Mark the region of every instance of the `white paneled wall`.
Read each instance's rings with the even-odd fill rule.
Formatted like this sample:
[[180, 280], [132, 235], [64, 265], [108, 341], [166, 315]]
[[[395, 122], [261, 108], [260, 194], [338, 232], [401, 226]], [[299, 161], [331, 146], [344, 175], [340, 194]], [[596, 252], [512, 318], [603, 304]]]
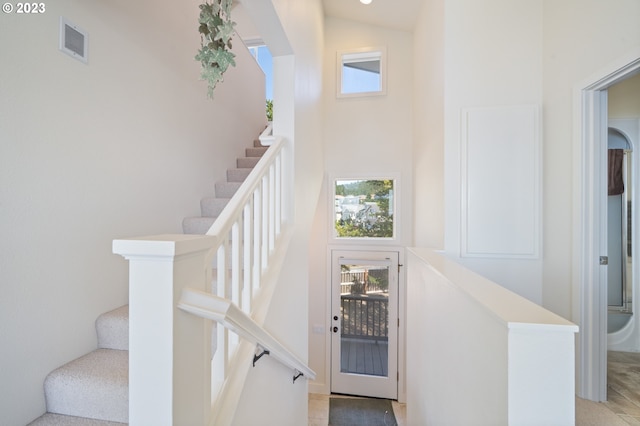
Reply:
[[538, 107], [529, 105], [488, 108], [472, 108], [463, 110], [461, 134], [462, 138], [461, 173], [462, 191], [461, 256], [466, 257], [539, 258], [540, 242], [541, 203], [540, 140]]

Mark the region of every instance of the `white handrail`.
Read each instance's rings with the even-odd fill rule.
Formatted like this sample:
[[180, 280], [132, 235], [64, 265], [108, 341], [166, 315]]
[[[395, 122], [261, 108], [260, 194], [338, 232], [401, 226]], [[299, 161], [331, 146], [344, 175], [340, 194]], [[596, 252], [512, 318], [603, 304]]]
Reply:
[[220, 242], [229, 230], [230, 231], [233, 223], [233, 219], [241, 215], [242, 210], [256, 190], [261, 184], [261, 178], [270, 172], [269, 168], [275, 163], [275, 159], [279, 156], [284, 145], [284, 139], [278, 137], [273, 145], [272, 144], [238, 189], [210, 228], [206, 234], [212, 236], [217, 236]]
[[273, 144], [275, 140], [275, 136], [273, 134], [273, 126], [272, 122], [269, 122], [267, 126], [260, 136], [259, 137], [259, 138], [261, 145], [265, 146], [269, 146]]
[[[217, 348], [212, 361], [212, 395], [217, 409], [220, 405], [233, 406], [236, 402], [231, 394], [240, 397], [233, 392], [229, 393], [229, 376], [238, 371], [234, 366], [233, 359], [242, 358], [239, 337], [267, 349], [274, 357], [307, 377], [315, 377], [315, 373], [284, 346], [261, 328], [260, 323], [264, 318], [264, 308], [268, 303], [256, 303], [259, 297], [267, 302], [273, 287], [263, 288], [268, 281], [266, 277], [273, 277], [274, 273], [271, 267], [277, 268], [285, 247], [287, 210], [291, 205], [284, 190], [286, 184], [287, 168], [291, 166], [287, 160], [286, 140], [277, 136], [271, 145], [253, 169], [206, 234], [215, 239], [214, 250], [216, 254], [217, 278], [217, 296], [201, 294], [200, 305], [187, 304], [183, 299], [180, 307], [188, 312], [202, 314], [199, 309], [215, 300], [228, 307], [223, 312], [233, 312], [232, 316], [217, 317], [209, 312], [208, 316], [225, 326], [217, 329]], [[237, 373], [239, 378], [245, 373]], [[190, 300], [196, 297], [191, 293]]]
[[293, 370], [294, 380], [298, 378], [298, 372], [309, 379], [314, 380], [316, 376], [315, 372], [308, 367], [305, 362], [301, 360], [258, 324], [229, 300], [186, 287], [183, 291], [178, 307], [197, 316], [213, 320], [221, 324], [252, 343], [260, 346], [263, 350], [267, 350], [268, 354]]
[[284, 166], [283, 151], [285, 140], [277, 137], [275, 141], [268, 149], [253, 169], [208, 231], [207, 235], [214, 237], [217, 250], [217, 295], [225, 298], [229, 298], [246, 312], [251, 312], [251, 301], [255, 293], [261, 286], [261, 275], [268, 267], [270, 255], [281, 232], [283, 224], [283, 180], [282, 175]]
[[[276, 137], [274, 142], [258, 162], [206, 235], [163, 235], [114, 240], [113, 251], [129, 259], [130, 281], [130, 333], [131, 339], [129, 373], [130, 424], [170, 425], [175, 424], [209, 424], [211, 419], [222, 424], [233, 418], [249, 368], [254, 344], [268, 350], [272, 356], [293, 369], [295, 378], [302, 374], [307, 378], [315, 378], [315, 373], [280, 342], [261, 328], [277, 285], [277, 277], [293, 231], [286, 222], [291, 216], [290, 191], [285, 191], [291, 163], [286, 140]], [[211, 359], [211, 322], [200, 320], [202, 316], [216, 320], [225, 327], [217, 327], [217, 347]], [[217, 264], [217, 296], [209, 295], [214, 257]], [[174, 315], [177, 308], [196, 315]], [[177, 369], [181, 380], [172, 380]], [[204, 312], [213, 305], [219, 308]]]

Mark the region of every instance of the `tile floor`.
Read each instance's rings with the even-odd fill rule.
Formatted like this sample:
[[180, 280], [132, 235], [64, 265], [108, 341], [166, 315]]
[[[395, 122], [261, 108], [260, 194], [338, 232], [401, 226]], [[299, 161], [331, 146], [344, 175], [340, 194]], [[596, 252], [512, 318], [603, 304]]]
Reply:
[[[640, 353], [620, 352], [608, 351], [608, 401], [602, 404], [626, 423], [633, 426], [640, 426]], [[328, 426], [329, 402], [330, 395], [309, 394], [309, 417], [308, 426]], [[398, 426], [406, 426], [406, 405], [392, 400], [393, 410]]]
[[[331, 395], [309, 394], [309, 408], [308, 406], [309, 417], [308, 422], [309, 426], [327, 426], [329, 417], [329, 397], [337, 397], [337, 395]], [[396, 401], [392, 401], [392, 403], [395, 419], [396, 417], [397, 426], [406, 426], [406, 405], [399, 403]]]
[[[633, 426], [640, 426], [640, 353], [620, 352], [608, 351], [608, 401], [602, 404], [626, 423]], [[329, 402], [330, 395], [309, 394], [308, 421], [309, 426], [328, 426]], [[392, 400], [393, 410], [398, 426], [406, 426], [406, 405]]]
[[608, 351], [608, 389], [607, 391], [608, 401], [603, 404], [630, 425], [636, 425], [640, 426], [640, 353], [622, 352]]

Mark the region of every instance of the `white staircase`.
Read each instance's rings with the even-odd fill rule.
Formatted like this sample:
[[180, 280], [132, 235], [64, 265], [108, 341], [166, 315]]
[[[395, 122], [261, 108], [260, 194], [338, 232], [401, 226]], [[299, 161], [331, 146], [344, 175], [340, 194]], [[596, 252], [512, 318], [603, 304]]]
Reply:
[[[129, 406], [129, 374], [128, 370], [129, 356], [129, 312], [127, 305], [101, 315], [96, 321], [96, 329], [98, 340], [98, 348], [94, 351], [68, 363], [51, 372], [45, 380], [44, 385], [47, 413], [32, 422], [29, 426], [114, 426], [128, 424]], [[188, 217], [183, 220], [183, 233], [188, 234], [205, 234], [256, 165], [268, 148], [256, 140], [254, 146], [246, 149], [245, 156], [236, 160], [236, 168], [227, 170], [226, 181], [215, 183], [215, 197], [206, 197], [201, 200], [201, 217]], [[215, 352], [215, 337], [212, 343], [212, 351]]]
[[[123, 256], [129, 263], [129, 302], [131, 310], [129, 364], [129, 423], [139, 425], [231, 425], [234, 419], [249, 415], [251, 424], [269, 423], [269, 406], [281, 404], [289, 410], [292, 400], [277, 395], [285, 395], [306, 400], [307, 387], [301, 380], [313, 380], [315, 373], [291, 350], [295, 336], [289, 333], [277, 339], [264, 328], [273, 311], [290, 302], [288, 289], [296, 284], [280, 278], [295, 229], [293, 221], [293, 153], [289, 141], [282, 137], [273, 136], [270, 125], [259, 138], [269, 148], [251, 171], [205, 235], [165, 234], [113, 240], [113, 253]], [[256, 353], [267, 351], [278, 364], [266, 361], [253, 366]], [[284, 374], [284, 379], [274, 393], [272, 374]], [[212, 325], [211, 320], [217, 324], [215, 338], [211, 334]], [[216, 280], [216, 295], [212, 295], [211, 282]], [[265, 397], [269, 399], [268, 405], [262, 403]]]
[[35, 426], [63, 425], [82, 426], [122, 425], [128, 423], [128, 306], [124, 306], [101, 315], [96, 321], [96, 330], [98, 338], [98, 349], [66, 364], [50, 373], [45, 380], [44, 385], [47, 413], [29, 424]]
[[245, 157], [236, 158], [236, 168], [228, 169], [226, 175], [226, 181], [217, 182], [215, 185], [215, 197], [206, 197], [201, 200], [201, 216], [197, 217], [188, 217], [183, 219], [183, 232], [186, 234], [206, 234], [215, 220], [244, 181], [266, 151], [268, 147], [262, 146], [260, 140], [254, 140], [254, 146], [245, 150]]

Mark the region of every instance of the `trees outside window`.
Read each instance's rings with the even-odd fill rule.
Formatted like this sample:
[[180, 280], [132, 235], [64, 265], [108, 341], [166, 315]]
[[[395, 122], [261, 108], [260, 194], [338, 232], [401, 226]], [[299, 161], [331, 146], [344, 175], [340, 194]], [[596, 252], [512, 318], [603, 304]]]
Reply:
[[394, 181], [389, 179], [381, 179], [379, 180], [336, 180], [335, 187], [335, 230], [337, 238], [394, 238], [394, 206], [393, 193]]

